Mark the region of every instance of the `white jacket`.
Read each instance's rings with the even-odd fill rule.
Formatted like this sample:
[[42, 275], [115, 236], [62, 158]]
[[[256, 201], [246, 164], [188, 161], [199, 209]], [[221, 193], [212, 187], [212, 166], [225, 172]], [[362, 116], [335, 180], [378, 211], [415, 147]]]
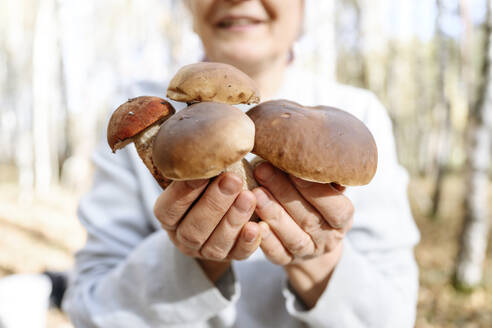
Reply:
[[[277, 98], [285, 98], [306, 105], [328, 105], [343, 109], [353, 114], [366, 124], [374, 135], [378, 148], [379, 158], [378, 169], [374, 179], [368, 186], [347, 188], [346, 195], [352, 200], [355, 210], [353, 227], [345, 237], [343, 253], [326, 289], [313, 309], [306, 311], [286, 283], [286, 277], [283, 269], [266, 261], [260, 248], [246, 261], [234, 262], [232, 268], [215, 285], [210, 282], [194, 259], [181, 254], [170, 241], [153, 214], [154, 201], [162, 191], [137, 155], [133, 145], [113, 155], [105, 141], [96, 150], [93, 158], [96, 169], [92, 188], [80, 203], [79, 218], [89, 234], [86, 245], [76, 256], [76, 275], [65, 296], [64, 306], [76, 327], [246, 327], [250, 328], [261, 327], [414, 327], [418, 287], [418, 271], [412, 249], [418, 241], [419, 235], [410, 212], [406, 191], [408, 178], [405, 170], [398, 164], [390, 119], [385, 110], [372, 93], [354, 88], [335, 84], [322, 83], [313, 76], [290, 69]], [[124, 96], [128, 98], [143, 95], [155, 95], [163, 97], [166, 85], [142, 82], [134, 85]], [[173, 103], [178, 110], [184, 104]], [[121, 98], [118, 103], [122, 103], [127, 99]]]

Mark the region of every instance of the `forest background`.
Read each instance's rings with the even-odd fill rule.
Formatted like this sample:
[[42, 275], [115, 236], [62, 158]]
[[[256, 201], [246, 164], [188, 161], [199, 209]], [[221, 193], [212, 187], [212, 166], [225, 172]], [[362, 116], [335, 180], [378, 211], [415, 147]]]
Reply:
[[[305, 34], [297, 42], [295, 64], [330, 81], [334, 80], [373, 90], [386, 106], [392, 119], [400, 163], [410, 172], [409, 196], [415, 218], [422, 234], [422, 240], [416, 250], [421, 282], [418, 310], [417, 327], [492, 327], [492, 253], [489, 245], [490, 161], [492, 121], [491, 28], [489, 10], [492, 0], [306, 0]], [[84, 0], [0, 0], [0, 250], [0, 277], [16, 273], [39, 272], [46, 269], [65, 270], [73, 264], [73, 252], [83, 245], [85, 235], [77, 221], [75, 213], [78, 199], [90, 185], [92, 169], [90, 161], [91, 152], [100, 139], [110, 113], [115, 107], [122, 86], [141, 79], [153, 80], [161, 84], [181, 66], [202, 59], [199, 41], [191, 32], [189, 18], [180, 0]], [[48, 327], [71, 327], [62, 313], [52, 310], [48, 318]]]

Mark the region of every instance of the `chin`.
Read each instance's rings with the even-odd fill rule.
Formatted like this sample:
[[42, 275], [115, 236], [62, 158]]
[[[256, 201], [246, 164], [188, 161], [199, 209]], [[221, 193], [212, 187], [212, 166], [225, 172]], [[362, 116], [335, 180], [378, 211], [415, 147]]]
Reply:
[[265, 51], [261, 51], [261, 47], [258, 47], [258, 45], [249, 45], [244, 43], [239, 46], [224, 46], [216, 48], [221, 50], [215, 52], [209, 58], [213, 61], [217, 61], [227, 63], [232, 65], [246, 72], [270, 61], [266, 58], [272, 57]]

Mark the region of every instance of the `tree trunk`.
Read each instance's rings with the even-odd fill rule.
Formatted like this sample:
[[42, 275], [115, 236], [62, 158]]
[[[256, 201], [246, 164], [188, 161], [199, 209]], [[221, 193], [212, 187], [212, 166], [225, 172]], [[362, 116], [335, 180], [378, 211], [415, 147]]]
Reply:
[[363, 66], [365, 82], [365, 87], [376, 93], [380, 97], [384, 97], [386, 74], [385, 65], [387, 50], [387, 39], [385, 38], [384, 21], [385, 23], [384, 14], [386, 11], [387, 1], [381, 0], [358, 0], [357, 3], [360, 17], [359, 30], [364, 63]]
[[438, 102], [435, 110], [436, 124], [433, 126], [437, 127], [436, 132], [435, 162], [434, 189], [432, 195], [432, 206], [430, 212], [430, 216], [434, 218], [436, 217], [439, 207], [443, 185], [445, 170], [449, 155], [451, 131], [451, 120], [449, 100], [446, 93], [446, 77], [445, 73], [448, 66], [448, 49], [444, 35], [442, 31], [443, 17], [443, 9], [442, 0], [436, 0], [436, 4], [438, 13], [436, 30], [438, 50], [437, 60], [439, 64], [438, 83]]
[[298, 58], [298, 60], [307, 63], [306, 67], [328, 81], [336, 81], [336, 63], [337, 59], [336, 46], [336, 17], [335, 13], [336, 1], [323, 1], [314, 3], [306, 3], [305, 8], [304, 25], [309, 34], [310, 42], [302, 44], [306, 58]]
[[482, 72], [484, 80], [479, 90], [478, 99], [475, 106], [471, 110], [468, 124], [468, 153], [466, 179], [467, 184], [464, 205], [465, 212], [459, 253], [455, 270], [455, 287], [459, 289], [471, 289], [479, 285], [482, 279], [483, 262], [486, 254], [487, 240], [489, 225], [489, 216], [487, 196], [489, 183], [488, 174], [490, 159], [492, 116], [492, 73], [490, 67], [492, 60], [492, 32], [491, 16], [492, 0], [488, 0], [488, 11], [486, 29], [487, 38], [485, 43], [485, 47], [487, 55], [485, 59]]
[[33, 50], [33, 119], [35, 178], [35, 187], [38, 194], [49, 190], [53, 182], [57, 182], [59, 173], [58, 164], [59, 125], [57, 121], [62, 110], [61, 100], [60, 61], [60, 52], [58, 46], [58, 32], [55, 0], [41, 0], [39, 6], [36, 22]]
[[33, 163], [32, 108], [32, 44], [33, 36], [31, 27], [34, 21], [33, 12], [37, 6], [37, 1], [7, 1], [2, 6], [5, 10], [2, 22], [5, 27], [3, 43], [5, 44], [7, 56], [7, 77], [6, 94], [8, 103], [12, 108], [16, 116], [14, 138], [14, 161], [18, 171], [18, 180], [20, 191], [19, 201], [26, 202], [32, 199], [34, 179]]

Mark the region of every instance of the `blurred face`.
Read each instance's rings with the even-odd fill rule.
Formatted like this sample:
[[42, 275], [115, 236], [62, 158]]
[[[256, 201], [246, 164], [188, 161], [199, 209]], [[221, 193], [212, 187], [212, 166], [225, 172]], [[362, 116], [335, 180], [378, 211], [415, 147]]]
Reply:
[[267, 65], [274, 60], [287, 60], [288, 54], [301, 29], [303, 10], [303, 0], [189, 0], [189, 6], [193, 17], [194, 29], [201, 39], [208, 58], [213, 61], [218, 61], [232, 64], [243, 69], [247, 68], [252, 65]]

